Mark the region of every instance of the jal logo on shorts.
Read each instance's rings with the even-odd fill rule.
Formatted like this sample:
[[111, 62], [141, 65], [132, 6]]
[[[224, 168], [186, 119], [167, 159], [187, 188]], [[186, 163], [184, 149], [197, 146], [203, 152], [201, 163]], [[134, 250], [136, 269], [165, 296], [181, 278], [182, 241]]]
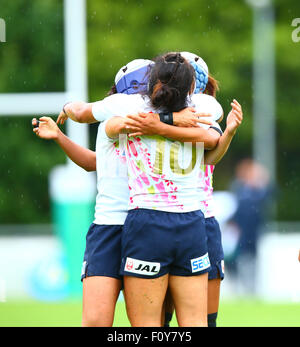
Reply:
[[160, 263], [152, 262], [148, 262], [132, 258], [127, 257], [126, 262], [124, 269], [125, 271], [143, 275], [152, 276], [157, 274], [160, 270]]
[[210, 262], [209, 257], [207, 252], [206, 254], [201, 257], [193, 259], [191, 259], [191, 266], [193, 274], [195, 272], [197, 272], [202, 271], [210, 267]]
[[130, 260], [127, 259], [126, 265], [126, 269], [127, 271], [131, 271], [133, 268], [133, 262], [134, 261]]

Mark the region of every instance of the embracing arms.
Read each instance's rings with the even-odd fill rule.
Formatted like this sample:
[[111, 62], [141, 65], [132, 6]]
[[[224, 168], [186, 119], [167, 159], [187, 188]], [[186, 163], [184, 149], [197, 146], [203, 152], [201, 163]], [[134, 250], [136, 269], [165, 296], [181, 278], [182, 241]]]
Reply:
[[[149, 113], [147, 114], [129, 115], [126, 117], [113, 117], [109, 119], [106, 125], [106, 131], [108, 136], [112, 138], [116, 137], [121, 133], [128, 133], [132, 135], [159, 135], [183, 142], [204, 142], [204, 148], [211, 151], [206, 151], [205, 159], [207, 164], [215, 164], [220, 161], [227, 151], [239, 125], [241, 124], [243, 116], [241, 107], [235, 99], [231, 105], [232, 109], [227, 118], [227, 126], [222, 136], [213, 128], [207, 129], [201, 128], [198, 123], [212, 124], [204, 118], [210, 116], [207, 114], [197, 114], [194, 108], [187, 108], [177, 113], [173, 113], [174, 117], [174, 126], [168, 125], [160, 122], [158, 114]], [[63, 124], [68, 117], [77, 122], [84, 123], [90, 123], [97, 122], [93, 115], [93, 103], [73, 102], [65, 105], [64, 109], [58, 117], [57, 122]]]
[[[198, 123], [211, 124], [211, 122], [202, 116], [208, 117], [210, 115], [197, 113], [193, 107], [188, 107], [182, 111], [173, 113], [174, 127], [160, 122], [159, 115], [151, 113], [147, 114], [146, 119], [142, 119], [144, 122], [144, 130], [143, 135], [159, 135], [183, 142], [204, 142], [205, 149], [211, 149], [215, 147], [218, 142], [220, 135], [215, 130], [211, 129], [207, 130], [200, 127]], [[106, 133], [111, 138], [115, 138], [122, 133], [135, 133], [135, 128], [131, 126], [130, 121], [134, 123], [134, 119], [130, 119], [130, 116], [124, 117], [118, 117], [120, 112], [124, 112], [119, 105], [120, 102], [126, 103], [128, 99], [124, 95], [116, 94], [95, 103], [71, 102], [65, 105], [57, 120], [57, 124], [63, 124], [67, 118], [71, 118], [73, 121], [81, 123], [91, 123], [104, 120], [110, 118], [107, 122], [106, 127]]]
[[[123, 121], [126, 127], [131, 128], [132, 132], [131, 135], [151, 135], [156, 134], [182, 142], [204, 142], [204, 146], [207, 150], [205, 154], [205, 163], [213, 165], [217, 164], [223, 157], [226, 153], [235, 134], [243, 119], [243, 114], [241, 105], [235, 100], [231, 104], [232, 108], [227, 117], [226, 128], [222, 136], [216, 131], [213, 127], [207, 130], [199, 127], [191, 128], [183, 128], [181, 124], [177, 127], [167, 125], [160, 122], [158, 116], [154, 114], [147, 114], [129, 115]], [[202, 116], [210, 116], [206, 115], [202, 114]]]
[[[96, 153], [86, 148], [80, 146], [67, 137], [59, 128], [57, 124], [64, 124], [67, 118], [71, 118], [73, 121], [81, 123], [90, 123], [99, 122], [94, 118], [93, 111], [93, 103], [77, 102], [72, 102], [65, 105], [58, 118], [56, 123], [49, 117], [41, 117], [39, 120], [39, 127], [33, 129], [37, 136], [47, 140], [52, 139], [58, 144], [72, 161], [87, 171], [96, 171]], [[178, 113], [174, 113], [174, 123], [180, 125], [189, 127], [196, 126], [199, 122], [207, 124], [211, 123], [204, 119], [202, 120], [198, 118], [193, 108], [188, 108]], [[127, 133], [133, 131], [123, 121], [127, 118], [119, 117], [112, 117], [109, 122], [111, 131], [108, 136], [114, 138], [120, 133]], [[31, 121], [33, 126], [37, 125], [37, 121], [35, 118]]]
[[[185, 142], [203, 142], [205, 149], [211, 149], [215, 147], [219, 141], [220, 135], [216, 130], [209, 128], [210, 129], [205, 129], [199, 126], [198, 123], [203, 123], [210, 126], [213, 123], [203, 117], [210, 116], [207, 114], [198, 114], [194, 113], [194, 117], [195, 119], [193, 124], [188, 124], [184, 120], [174, 119], [174, 125], [170, 125], [160, 122], [158, 114], [148, 113], [140, 113], [137, 115], [129, 115], [122, 120], [121, 130], [131, 134], [131, 136], [146, 135], [158, 135], [169, 138], [176, 141]], [[108, 134], [108, 136], [114, 131], [113, 129], [119, 119], [112, 119], [107, 122], [106, 130]]]

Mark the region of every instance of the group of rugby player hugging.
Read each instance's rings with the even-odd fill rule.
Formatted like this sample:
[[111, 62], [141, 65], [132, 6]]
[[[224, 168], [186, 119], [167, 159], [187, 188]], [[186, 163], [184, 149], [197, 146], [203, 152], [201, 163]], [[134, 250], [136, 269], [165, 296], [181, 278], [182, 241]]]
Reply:
[[[136, 59], [121, 68], [115, 78], [115, 82], [107, 97], [100, 101], [89, 103], [77, 101], [67, 103], [63, 108], [56, 122], [49, 117], [33, 118], [33, 132], [41, 138], [54, 140], [64, 151], [70, 159], [85, 170], [97, 172], [97, 194], [94, 221], [88, 230], [81, 279], [83, 283], [83, 309], [82, 326], [113, 326], [116, 303], [122, 289], [131, 326], [138, 327], [168, 327], [175, 310], [178, 326], [183, 327], [216, 327], [221, 281], [224, 277], [224, 256], [222, 247], [220, 227], [214, 216], [212, 179], [214, 167], [224, 156], [243, 118], [242, 108], [236, 100], [232, 101], [224, 132], [219, 125], [223, 117], [223, 109], [216, 99], [219, 84], [210, 74], [204, 60], [195, 54], [187, 52], [168, 52], [152, 60]], [[59, 128], [68, 118], [79, 123], [99, 123], [95, 152], [80, 146], [67, 137]]]

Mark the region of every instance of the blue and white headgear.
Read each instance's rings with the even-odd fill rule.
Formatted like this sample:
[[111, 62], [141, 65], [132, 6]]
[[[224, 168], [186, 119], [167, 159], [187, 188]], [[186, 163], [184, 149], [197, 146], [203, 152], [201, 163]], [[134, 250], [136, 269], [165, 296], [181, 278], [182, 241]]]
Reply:
[[204, 60], [200, 57], [195, 54], [188, 52], [181, 52], [181, 54], [193, 67], [195, 71], [195, 77], [196, 77], [194, 94], [201, 93], [205, 91], [208, 81], [209, 72], [208, 71], [208, 67]]
[[144, 59], [136, 59], [123, 66], [117, 73], [115, 78], [115, 82], [117, 93], [134, 94], [139, 93], [143, 93], [147, 92], [148, 84], [149, 73], [154, 63], [153, 61]]

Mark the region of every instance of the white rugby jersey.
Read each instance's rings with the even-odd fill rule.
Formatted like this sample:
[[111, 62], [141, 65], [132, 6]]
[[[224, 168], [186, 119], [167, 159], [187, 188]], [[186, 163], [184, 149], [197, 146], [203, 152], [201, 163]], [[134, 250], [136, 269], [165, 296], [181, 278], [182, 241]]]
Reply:
[[[130, 137], [126, 136], [126, 143], [125, 148], [128, 168], [129, 204], [125, 204], [125, 199], [114, 201], [121, 209], [145, 208], [162, 210], [172, 212], [186, 212], [201, 209], [205, 212], [205, 184], [204, 180], [205, 170], [203, 163], [203, 146], [177, 142], [158, 136], [152, 136]], [[115, 94], [93, 105], [93, 115], [97, 120], [102, 121], [113, 116], [124, 116], [141, 112], [156, 112], [149, 105], [149, 99], [138, 94], [134, 95]], [[195, 107], [198, 112], [210, 112], [215, 119], [219, 119], [223, 113], [222, 106], [212, 97], [202, 94], [193, 96], [190, 105]], [[103, 195], [110, 198], [110, 202], [115, 200], [115, 188], [111, 189], [111, 185], [108, 179], [100, 181], [98, 180], [98, 193], [96, 206], [103, 206]], [[105, 154], [103, 150], [101, 155], [97, 157], [97, 170]], [[99, 207], [95, 214], [103, 213]], [[122, 179], [122, 188], [125, 180]], [[118, 186], [119, 195], [121, 187]]]
[[204, 168], [203, 161], [204, 149], [203, 144], [195, 145], [184, 143], [176, 142], [160, 136], [142, 136], [140, 137], [128, 137], [126, 145], [126, 153], [128, 169], [128, 181], [130, 193], [130, 198], [129, 209], [142, 208], [171, 212], [187, 212], [201, 209], [204, 213], [204, 202], [205, 198], [204, 187]]
[[109, 138], [106, 134], [105, 129], [106, 122], [99, 123], [96, 145], [96, 155], [97, 177], [97, 192], [95, 210], [95, 216], [94, 223], [102, 225], [123, 225], [127, 216], [128, 208], [129, 195], [126, 158], [125, 155], [124, 146], [120, 146], [119, 139], [114, 140]]

